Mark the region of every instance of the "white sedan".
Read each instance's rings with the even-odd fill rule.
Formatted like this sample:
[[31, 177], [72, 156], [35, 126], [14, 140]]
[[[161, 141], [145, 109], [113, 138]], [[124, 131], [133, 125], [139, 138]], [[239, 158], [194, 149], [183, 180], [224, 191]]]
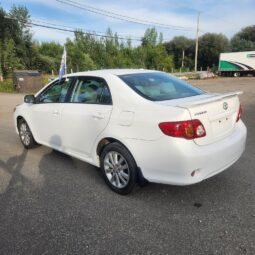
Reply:
[[114, 70], [104, 70], [76, 73], [65, 76], [62, 80], [54, 80], [35, 95], [25, 95], [24, 103], [16, 107], [14, 114], [15, 127], [25, 148], [32, 148], [36, 143], [45, 145], [101, 168], [104, 179], [111, 189], [120, 194], [127, 194], [132, 190], [136, 182], [147, 180], [151, 182], [180, 185], [194, 184], [223, 171], [239, 159], [245, 149], [246, 135], [246, 128], [241, 119], [242, 110], [238, 96], [240, 92], [221, 94], [205, 92], [163, 72], [144, 70], [118, 69]]

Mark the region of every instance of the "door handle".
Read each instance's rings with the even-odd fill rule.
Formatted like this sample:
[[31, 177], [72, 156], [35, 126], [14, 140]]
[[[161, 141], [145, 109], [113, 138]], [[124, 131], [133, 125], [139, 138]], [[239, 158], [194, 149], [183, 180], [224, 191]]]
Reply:
[[61, 113], [57, 110], [55, 110], [51, 113], [54, 115], [59, 115]]
[[103, 117], [102, 113], [96, 113], [91, 116], [95, 119], [104, 119], [104, 115]]

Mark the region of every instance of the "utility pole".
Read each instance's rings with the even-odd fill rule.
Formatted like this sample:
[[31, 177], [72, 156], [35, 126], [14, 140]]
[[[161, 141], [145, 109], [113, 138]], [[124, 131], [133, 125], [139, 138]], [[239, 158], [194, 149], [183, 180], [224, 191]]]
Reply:
[[199, 24], [200, 12], [198, 12], [197, 21], [197, 25], [196, 38], [196, 42], [195, 57], [195, 72], [197, 72], [197, 64], [198, 50], [199, 33]]
[[184, 66], [184, 62], [185, 54], [185, 50], [183, 50], [182, 55], [182, 69]]

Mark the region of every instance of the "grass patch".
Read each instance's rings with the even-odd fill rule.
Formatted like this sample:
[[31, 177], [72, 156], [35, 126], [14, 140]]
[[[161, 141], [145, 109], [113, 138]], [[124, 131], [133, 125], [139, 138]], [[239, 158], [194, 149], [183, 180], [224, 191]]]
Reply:
[[[1, 92], [6, 93], [18, 93], [18, 91], [15, 91], [13, 84], [13, 82], [12, 78], [8, 78], [6, 79], [2, 82], [0, 82], [0, 94]], [[44, 86], [49, 83], [49, 78], [52, 78], [52, 76], [48, 74], [45, 74], [41, 76], [41, 78], [43, 86]]]
[[42, 82], [44, 86], [50, 82], [50, 80], [57, 78], [55, 77], [57, 76], [52, 77], [52, 75], [48, 74], [43, 74], [42, 77]]
[[0, 82], [0, 92], [4, 92], [11, 93], [15, 92], [14, 89], [13, 83], [12, 79], [7, 79], [2, 82]]

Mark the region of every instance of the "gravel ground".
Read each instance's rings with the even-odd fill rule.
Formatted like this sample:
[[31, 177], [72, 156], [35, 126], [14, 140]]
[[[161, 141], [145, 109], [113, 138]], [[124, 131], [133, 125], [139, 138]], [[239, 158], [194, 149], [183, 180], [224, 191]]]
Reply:
[[210, 80], [190, 81], [204, 90], [222, 92], [240, 90], [244, 91], [241, 100], [244, 107], [243, 119], [248, 128], [247, 148], [240, 160], [227, 170], [212, 178], [192, 186], [182, 187], [154, 184], [149, 184], [142, 188], [138, 188], [128, 196], [121, 196], [110, 191], [104, 183], [97, 168], [43, 146], [28, 151], [24, 150], [14, 131], [12, 120], [13, 107], [22, 100], [23, 96], [14, 94], [0, 94], [0, 254], [139, 254], [227, 254], [231, 255], [248, 254], [255, 254], [255, 99], [255, 78], [219, 78]]

